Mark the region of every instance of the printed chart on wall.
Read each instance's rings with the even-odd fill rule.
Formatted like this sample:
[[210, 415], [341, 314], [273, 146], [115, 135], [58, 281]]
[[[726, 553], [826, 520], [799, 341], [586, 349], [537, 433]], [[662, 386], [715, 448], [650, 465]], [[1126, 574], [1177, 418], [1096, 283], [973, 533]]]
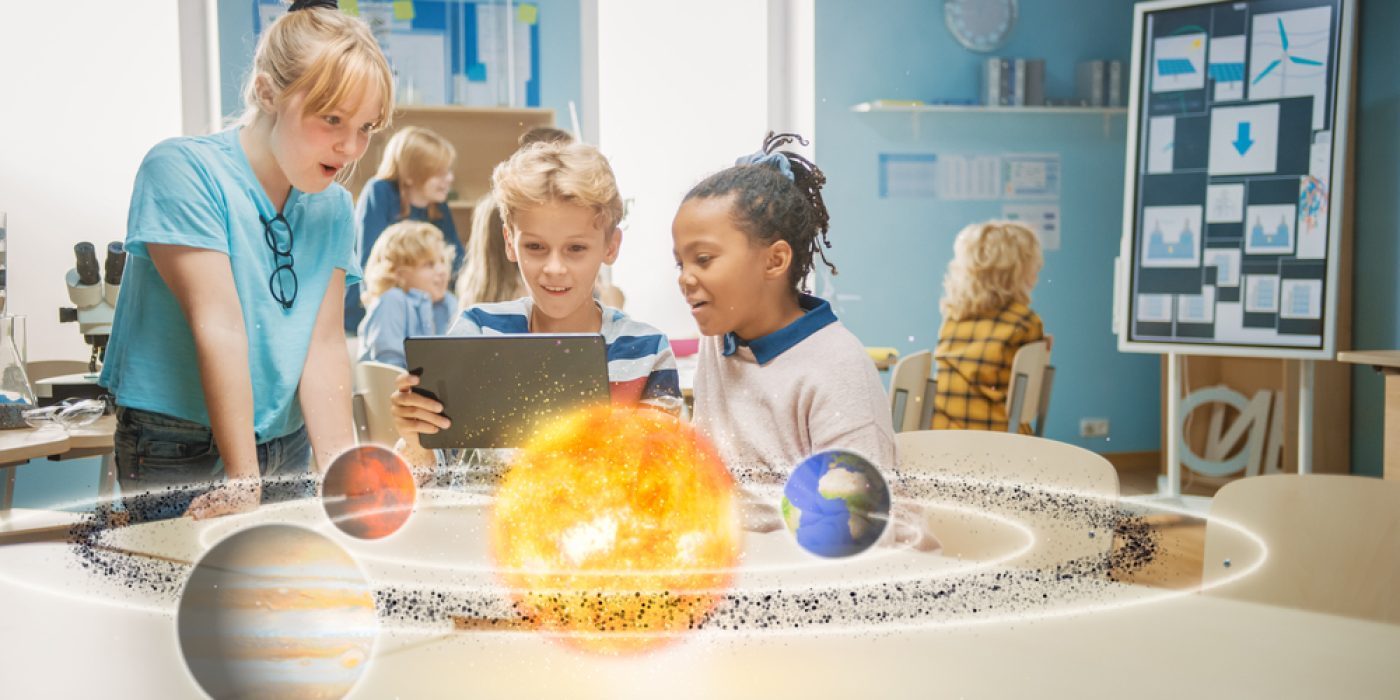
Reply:
[[[361, 18], [369, 25], [390, 63], [395, 75], [398, 104], [536, 107], [540, 106], [539, 41], [540, 10], [536, 3], [450, 0], [340, 0], [340, 11]], [[288, 10], [285, 0], [251, 0], [254, 11], [254, 30], [258, 33]]]
[[1149, 3], [1138, 5], [1135, 89], [1124, 245], [1129, 281], [1119, 301], [1127, 310], [1122, 349], [1326, 358], [1334, 348], [1340, 218], [1331, 206], [1341, 189], [1350, 79], [1354, 0], [1259, 0], [1251, 2]]

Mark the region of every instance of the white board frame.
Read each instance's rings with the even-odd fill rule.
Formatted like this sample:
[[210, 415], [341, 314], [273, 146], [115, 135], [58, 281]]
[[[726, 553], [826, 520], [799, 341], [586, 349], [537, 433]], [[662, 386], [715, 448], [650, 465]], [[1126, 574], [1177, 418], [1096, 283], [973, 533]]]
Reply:
[[1338, 350], [1337, 331], [1341, 283], [1340, 276], [1343, 237], [1351, 234], [1342, 227], [1349, 201], [1350, 129], [1354, 112], [1353, 88], [1355, 79], [1356, 23], [1360, 0], [1339, 0], [1341, 13], [1332, 124], [1332, 152], [1328, 207], [1328, 245], [1324, 288], [1325, 304], [1321, 348], [1210, 343], [1139, 341], [1131, 340], [1134, 260], [1139, 251], [1135, 245], [1135, 231], [1139, 158], [1138, 137], [1141, 127], [1144, 45], [1147, 15], [1165, 10], [1230, 3], [1223, 0], [1156, 0], [1135, 4], [1134, 14], [1127, 125], [1123, 225], [1114, 307], [1119, 351], [1161, 354], [1183, 354], [1332, 360]]

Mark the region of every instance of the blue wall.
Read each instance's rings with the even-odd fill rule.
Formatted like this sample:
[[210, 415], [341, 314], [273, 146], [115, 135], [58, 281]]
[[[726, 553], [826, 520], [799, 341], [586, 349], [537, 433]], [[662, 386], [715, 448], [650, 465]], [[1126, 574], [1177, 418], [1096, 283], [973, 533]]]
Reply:
[[[567, 128], [569, 124], [568, 102], [581, 100], [581, 45], [579, 3], [575, 0], [532, 0], [539, 8], [540, 88], [540, 106], [555, 110], [556, 124]], [[256, 41], [253, 31], [253, 6], [256, 0], [218, 0], [222, 112], [228, 117], [236, 117], [242, 110], [241, 86], [251, 63]], [[476, 2], [490, 0], [470, 0]]]
[[[816, 158], [830, 178], [825, 195], [832, 215], [833, 260], [841, 271], [833, 281], [839, 294], [860, 296], [838, 303], [842, 318], [867, 345], [890, 345], [904, 352], [935, 346], [941, 318], [937, 305], [955, 234], [968, 223], [1001, 216], [1001, 202], [947, 202], [930, 199], [879, 199], [877, 161], [879, 153], [967, 154], [1013, 152], [1058, 152], [1062, 158], [1062, 247], [1049, 253], [1032, 303], [1055, 338], [1054, 363], [1058, 369], [1046, 436], [1106, 452], [1157, 450], [1159, 445], [1160, 374], [1157, 356], [1120, 354], [1111, 331], [1112, 262], [1119, 249], [1125, 150], [1125, 118], [1111, 117], [1107, 136], [1102, 115], [928, 114], [916, 116], [894, 113], [864, 114], [849, 111], [853, 104], [877, 98], [932, 99], [976, 98], [979, 88], [978, 70], [985, 56], [964, 50], [944, 28], [942, 4], [923, 0], [818, 0], [816, 7]], [[1131, 47], [1132, 3], [1125, 0], [1078, 0], [1069, 14], [1065, 2], [1022, 0], [1020, 19], [1008, 44], [995, 55], [1047, 59], [1047, 95], [1068, 96], [1073, 90], [1074, 63], [1102, 57], [1127, 61]], [[1111, 417], [1110, 439], [1083, 440], [1077, 436], [1080, 417]]]
[[[1400, 211], [1400, 46], [1393, 34], [1400, 25], [1400, 4], [1390, 0], [1365, 0], [1362, 10], [1355, 172], [1356, 200], [1354, 235], [1354, 320], [1353, 347], [1360, 349], [1400, 348]], [[1384, 391], [1382, 377], [1364, 366], [1354, 371], [1352, 408], [1353, 470], [1357, 474], [1381, 475]]]

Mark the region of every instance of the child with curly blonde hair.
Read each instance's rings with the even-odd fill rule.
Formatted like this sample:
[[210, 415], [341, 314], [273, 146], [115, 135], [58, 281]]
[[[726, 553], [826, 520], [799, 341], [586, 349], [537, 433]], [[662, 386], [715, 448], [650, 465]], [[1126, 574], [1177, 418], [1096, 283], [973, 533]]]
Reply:
[[450, 263], [454, 250], [437, 228], [431, 224], [417, 221], [402, 221], [388, 227], [374, 244], [365, 267], [363, 301], [368, 312], [359, 329], [360, 361], [373, 361], [405, 366], [404, 342], [409, 336], [442, 335], [451, 325], [456, 314], [457, 300], [448, 290]]
[[934, 358], [938, 366], [932, 429], [971, 429], [1005, 431], [1009, 428], [1006, 407], [1013, 357], [1023, 345], [1046, 338], [1040, 317], [1029, 308], [1030, 295], [1044, 261], [1036, 234], [1020, 224], [1007, 221], [990, 221], [965, 227], [955, 240], [955, 253], [944, 279], [944, 296], [939, 303], [944, 317]]
[[[367, 264], [369, 252], [383, 232], [394, 223], [402, 221], [418, 221], [434, 225], [452, 248], [451, 275], [463, 265], [465, 252], [447, 202], [454, 182], [453, 168], [457, 150], [446, 138], [427, 128], [407, 126], [398, 130], [387, 143], [376, 174], [364, 186], [357, 201], [356, 215], [360, 223], [359, 248], [362, 266]], [[353, 333], [365, 314], [359, 295], [352, 290], [346, 297], [345, 330]]]

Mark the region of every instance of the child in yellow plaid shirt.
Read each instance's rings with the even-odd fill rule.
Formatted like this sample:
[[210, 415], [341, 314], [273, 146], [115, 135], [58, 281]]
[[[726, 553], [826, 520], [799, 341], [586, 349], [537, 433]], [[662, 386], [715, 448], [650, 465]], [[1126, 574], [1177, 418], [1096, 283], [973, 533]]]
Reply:
[[[1036, 235], [1022, 225], [1005, 221], [992, 221], [965, 227], [955, 240], [955, 254], [944, 279], [944, 296], [939, 303], [944, 317], [936, 350], [936, 394], [931, 428], [1006, 431], [1008, 427], [1006, 404], [1013, 358], [1022, 345], [1046, 338], [1040, 317], [1027, 306], [1044, 259]], [[1022, 425], [1018, 430], [1028, 433], [1028, 426]]]

